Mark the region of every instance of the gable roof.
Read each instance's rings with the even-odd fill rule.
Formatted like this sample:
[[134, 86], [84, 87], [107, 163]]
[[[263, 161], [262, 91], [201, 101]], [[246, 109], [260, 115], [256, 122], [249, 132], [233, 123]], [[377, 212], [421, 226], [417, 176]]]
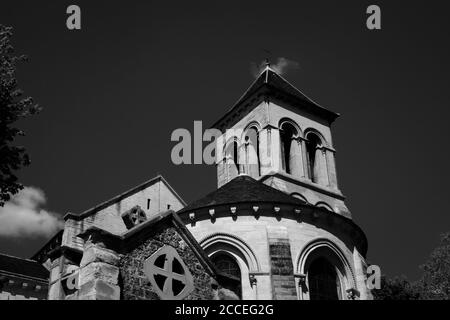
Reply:
[[49, 275], [49, 271], [39, 263], [35, 261], [7, 255], [3, 254], [0, 254], [0, 274], [7, 274], [26, 277], [44, 281], [48, 281]]
[[186, 207], [180, 210], [179, 213], [185, 212], [205, 207], [227, 204], [233, 204], [249, 202], [257, 202], [284, 203], [298, 205], [304, 205], [304, 202], [285, 193], [256, 180], [246, 175], [240, 175], [218, 189], [208, 194], [202, 198], [193, 202]]
[[122, 200], [160, 181], [164, 183], [167, 187], [175, 196], [185, 207], [186, 203], [177, 193], [170, 185], [167, 181], [161, 174], [157, 176], [143, 183], [104, 202], [79, 214], [68, 213], [64, 216], [64, 220], [67, 220], [69, 218], [79, 220], [91, 215]]
[[228, 110], [226, 114], [215, 123], [213, 124], [212, 128], [220, 128], [223, 121], [242, 105], [250, 101], [255, 97], [262, 94], [269, 95], [276, 95], [281, 94], [285, 97], [290, 99], [295, 102], [295, 105], [303, 109], [312, 113], [317, 113], [332, 123], [340, 115], [323, 107], [305, 95], [305, 94], [295, 87], [284, 78], [269, 67], [266, 68], [238, 100], [231, 109]]

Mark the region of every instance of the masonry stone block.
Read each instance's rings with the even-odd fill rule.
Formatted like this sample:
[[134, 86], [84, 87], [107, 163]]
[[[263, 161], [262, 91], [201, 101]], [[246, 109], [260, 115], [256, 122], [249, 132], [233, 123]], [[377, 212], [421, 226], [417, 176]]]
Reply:
[[79, 294], [79, 300], [120, 300], [120, 289], [118, 285], [112, 284], [100, 279], [94, 279], [90, 281], [83, 284], [80, 289]]
[[101, 262], [106, 263], [113, 266], [118, 266], [119, 262], [119, 255], [116, 253], [114, 251], [99, 247], [93, 244], [91, 244], [86, 246], [80, 265], [81, 268], [91, 263], [97, 262]]
[[93, 262], [81, 268], [80, 277], [80, 284], [81, 286], [87, 283], [91, 282], [96, 279], [100, 279], [110, 284], [114, 285], [118, 283], [119, 269], [118, 267], [110, 265], [106, 263], [100, 262]]

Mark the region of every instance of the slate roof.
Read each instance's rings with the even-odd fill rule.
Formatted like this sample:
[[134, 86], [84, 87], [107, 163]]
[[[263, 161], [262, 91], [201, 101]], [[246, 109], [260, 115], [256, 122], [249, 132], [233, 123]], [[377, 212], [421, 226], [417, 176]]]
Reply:
[[35, 261], [27, 259], [24, 259], [7, 255], [0, 254], [0, 273], [6, 273], [35, 278], [47, 281], [49, 277], [49, 271], [39, 263]]
[[246, 175], [240, 175], [218, 189], [208, 194], [204, 197], [191, 203], [180, 211], [180, 213], [190, 211], [201, 208], [226, 204], [233, 204], [251, 202], [260, 202], [282, 203], [298, 205], [304, 205], [305, 203], [299, 199], [295, 198], [254, 179]]
[[292, 98], [301, 104], [302, 108], [311, 112], [319, 113], [331, 122], [333, 122], [340, 115], [323, 107], [308, 97], [306, 95], [269, 67], [266, 67], [264, 71], [259, 76], [226, 114], [213, 125], [214, 128], [219, 127], [222, 121], [241, 105], [259, 93], [267, 89], [272, 89], [276, 92], [284, 94], [284, 96]]

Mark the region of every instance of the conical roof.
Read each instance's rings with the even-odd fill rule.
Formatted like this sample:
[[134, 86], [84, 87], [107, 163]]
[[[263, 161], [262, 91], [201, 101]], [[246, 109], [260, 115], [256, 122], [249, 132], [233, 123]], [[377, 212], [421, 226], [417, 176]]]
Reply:
[[283, 203], [297, 205], [302, 205], [304, 202], [285, 193], [256, 180], [246, 175], [240, 175], [216, 190], [193, 202], [179, 212], [185, 212], [207, 207], [229, 204], [235, 204], [253, 202], [262, 203], [260, 202]]
[[264, 70], [245, 92], [228, 112], [211, 127], [220, 128], [223, 121], [224, 120], [244, 104], [263, 94], [267, 96], [271, 96], [282, 97], [293, 102], [294, 106], [309, 112], [317, 114], [327, 120], [331, 123], [340, 115], [323, 107], [311, 99], [268, 66]]

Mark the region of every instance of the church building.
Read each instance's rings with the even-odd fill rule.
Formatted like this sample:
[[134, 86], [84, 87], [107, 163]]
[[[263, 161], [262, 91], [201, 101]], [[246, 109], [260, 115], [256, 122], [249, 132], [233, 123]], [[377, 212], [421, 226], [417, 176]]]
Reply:
[[268, 66], [230, 110], [212, 126], [224, 132], [216, 149], [222, 152], [217, 165], [217, 177], [218, 189], [185, 207], [178, 213], [206, 253], [219, 268], [225, 270], [237, 279], [235, 292], [243, 299], [370, 299], [371, 295], [365, 283], [367, 240], [362, 230], [355, 224], [338, 185], [335, 160], [335, 151], [332, 140], [331, 125], [339, 115], [324, 108], [310, 99]]
[[364, 300], [373, 298], [366, 284], [366, 268], [367, 240], [364, 233], [353, 220], [338, 183], [331, 126], [339, 115], [319, 105], [305, 95], [267, 65], [250, 87], [241, 97], [213, 126], [224, 134], [217, 140], [217, 189], [188, 205], [161, 175], [79, 214], [68, 213], [64, 218], [66, 226], [32, 258], [49, 270], [47, 298], [55, 300], [74, 299], [215, 299], [274, 300]]

